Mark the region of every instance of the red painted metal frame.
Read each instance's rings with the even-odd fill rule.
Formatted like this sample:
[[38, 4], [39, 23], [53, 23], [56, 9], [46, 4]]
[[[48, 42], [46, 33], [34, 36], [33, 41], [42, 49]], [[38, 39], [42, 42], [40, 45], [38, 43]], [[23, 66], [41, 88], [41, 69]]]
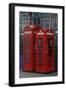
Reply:
[[[35, 55], [36, 54], [35, 49], [36, 36], [36, 32], [40, 29], [40, 27], [35, 25], [28, 25], [30, 26], [26, 26], [24, 30], [24, 66], [23, 71], [31, 71], [31, 72], [35, 71], [36, 66], [36, 62]], [[28, 59], [27, 60], [27, 55], [26, 50], [28, 49], [30, 51], [29, 58], [29, 63], [26, 63], [26, 62]], [[25, 45], [27, 38], [28, 36], [30, 40], [30, 44], [29, 47], [26, 47], [26, 43]], [[28, 33], [29, 33], [29, 34], [28, 35]]]
[[[53, 31], [44, 29], [42, 32], [42, 30], [36, 34], [36, 72], [41, 73], [50, 73], [55, 71], [55, 67], [54, 58], [54, 32]], [[39, 60], [39, 58], [40, 54], [38, 53], [40, 53], [38, 45], [38, 40], [39, 38], [43, 39], [43, 41], [42, 45], [43, 43], [42, 48], [41, 54], [42, 56], [42, 62], [40, 65]], [[48, 39], [51, 40], [52, 40], [52, 47], [50, 48], [48, 46]], [[51, 51], [48, 52], [48, 50], [49, 48]], [[48, 36], [47, 34], [48, 32]], [[51, 34], [52, 34], [52, 35], [51, 36]], [[52, 49], [53, 50], [51, 50], [51, 49]], [[51, 55], [50, 53], [51, 52]], [[50, 55], [49, 56], [49, 54], [50, 54]]]

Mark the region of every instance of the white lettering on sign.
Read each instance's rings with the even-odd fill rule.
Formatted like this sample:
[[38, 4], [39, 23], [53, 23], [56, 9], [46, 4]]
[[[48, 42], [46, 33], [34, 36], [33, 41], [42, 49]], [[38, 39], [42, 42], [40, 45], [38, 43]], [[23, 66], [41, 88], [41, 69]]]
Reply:
[[33, 32], [30, 31], [28, 31], [23, 33], [27, 34], [31, 34]]
[[45, 33], [40, 32], [42, 33], [36, 33], [39, 35], [43, 35]]
[[48, 35], [53, 35], [53, 33], [45, 33]]

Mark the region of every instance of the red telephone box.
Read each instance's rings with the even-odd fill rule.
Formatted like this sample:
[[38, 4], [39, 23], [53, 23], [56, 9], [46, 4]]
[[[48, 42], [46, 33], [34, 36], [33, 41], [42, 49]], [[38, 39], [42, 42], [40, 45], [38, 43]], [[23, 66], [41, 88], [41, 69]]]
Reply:
[[24, 29], [24, 66], [23, 71], [35, 71], [36, 66], [35, 62], [36, 63], [35, 59], [36, 57], [35, 58], [36, 53], [35, 48], [36, 36], [36, 32], [41, 28], [39, 26], [33, 25], [28, 25], [30, 26], [26, 26]]
[[36, 72], [41, 73], [49, 73], [54, 72], [55, 68], [54, 57], [54, 32], [52, 30], [44, 29], [45, 30], [41, 30], [37, 33], [36, 34]]

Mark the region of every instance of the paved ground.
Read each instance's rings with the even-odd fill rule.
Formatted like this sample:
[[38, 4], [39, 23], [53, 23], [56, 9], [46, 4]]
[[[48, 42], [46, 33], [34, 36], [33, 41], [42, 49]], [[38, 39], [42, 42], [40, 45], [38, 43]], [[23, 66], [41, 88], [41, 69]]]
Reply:
[[33, 77], [42, 77], [49, 76], [47, 77], [52, 76], [56, 76], [57, 74], [57, 72], [49, 74], [42, 74], [36, 73], [30, 72], [32, 73], [28, 72], [22, 72], [21, 70], [20, 74], [20, 78], [24, 78]]

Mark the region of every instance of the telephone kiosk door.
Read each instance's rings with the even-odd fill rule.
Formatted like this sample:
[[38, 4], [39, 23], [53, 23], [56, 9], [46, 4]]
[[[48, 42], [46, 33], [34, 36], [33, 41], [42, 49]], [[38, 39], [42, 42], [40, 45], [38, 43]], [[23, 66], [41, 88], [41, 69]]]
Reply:
[[45, 52], [45, 48], [46, 44], [45, 45], [46, 41], [46, 36], [44, 32], [45, 31], [40, 30], [42, 31], [39, 31], [36, 35], [36, 72], [39, 73], [45, 73], [47, 70], [47, 65], [45, 64], [47, 64]]
[[23, 70], [26, 71], [33, 71], [33, 36], [32, 31], [25, 31], [24, 34], [24, 66]]
[[55, 67], [54, 54], [54, 32], [48, 32], [46, 33], [47, 35], [47, 67], [48, 67], [47, 71], [50, 72], [54, 72], [55, 71]]

